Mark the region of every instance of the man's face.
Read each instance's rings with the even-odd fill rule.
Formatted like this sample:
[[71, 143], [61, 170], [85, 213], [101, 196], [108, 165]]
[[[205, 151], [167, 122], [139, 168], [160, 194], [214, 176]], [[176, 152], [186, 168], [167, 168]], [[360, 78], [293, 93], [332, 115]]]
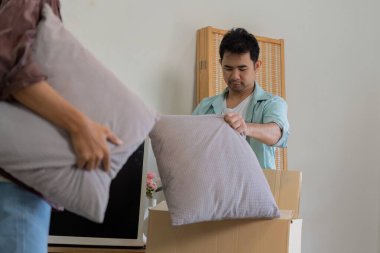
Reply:
[[253, 88], [256, 77], [256, 73], [260, 65], [260, 61], [257, 61], [255, 65], [250, 57], [249, 52], [241, 54], [234, 54], [230, 52], [226, 51], [221, 62], [223, 74], [224, 79], [230, 90], [234, 92], [243, 92], [249, 90]]

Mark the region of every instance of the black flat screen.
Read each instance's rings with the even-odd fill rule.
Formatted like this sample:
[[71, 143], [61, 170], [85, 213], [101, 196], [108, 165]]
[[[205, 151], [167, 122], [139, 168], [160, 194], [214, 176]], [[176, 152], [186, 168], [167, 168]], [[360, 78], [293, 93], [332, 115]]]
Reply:
[[132, 154], [115, 179], [111, 183], [109, 203], [106, 212], [104, 223], [100, 224], [90, 221], [68, 211], [58, 212], [60, 211], [53, 211], [51, 217], [50, 235], [57, 236], [84, 237], [109, 238], [128, 239], [137, 239], [138, 235], [138, 231], [140, 208], [140, 200], [143, 168], [144, 152], [144, 143]]

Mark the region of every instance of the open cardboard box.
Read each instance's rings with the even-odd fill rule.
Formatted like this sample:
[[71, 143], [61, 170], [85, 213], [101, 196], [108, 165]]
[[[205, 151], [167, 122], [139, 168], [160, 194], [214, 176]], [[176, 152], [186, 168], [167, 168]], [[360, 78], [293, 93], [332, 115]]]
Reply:
[[298, 171], [286, 171], [265, 169], [263, 171], [266, 177], [271, 190], [279, 209], [282, 210], [292, 210], [292, 218], [299, 218], [299, 211], [301, 190], [302, 178], [302, 173]]
[[180, 226], [172, 226], [170, 220], [170, 216], [165, 202], [162, 202], [154, 208], [150, 209], [148, 230], [147, 253], [217, 253], [301, 253], [301, 241], [302, 219], [298, 219], [299, 209], [300, 193], [302, 176], [300, 172], [294, 171], [281, 171], [265, 170], [264, 172], [281, 212], [281, 217], [277, 219], [269, 220], [241, 219], [205, 222]]

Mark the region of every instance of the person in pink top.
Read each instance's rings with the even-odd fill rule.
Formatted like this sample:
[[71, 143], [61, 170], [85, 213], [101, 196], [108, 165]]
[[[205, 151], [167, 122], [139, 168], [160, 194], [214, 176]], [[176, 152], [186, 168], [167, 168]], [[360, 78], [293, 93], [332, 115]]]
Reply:
[[[71, 138], [72, 147], [77, 156], [77, 167], [89, 170], [98, 168], [101, 164], [106, 171], [111, 166], [107, 141], [120, 145], [121, 140], [106, 127], [93, 121], [74, 107], [56, 92], [49, 84], [49, 79], [39, 69], [38, 65], [32, 61], [31, 53], [41, 15], [42, 8], [45, 3], [49, 4], [56, 15], [60, 18], [60, 0], [0, 0], [0, 101], [10, 103], [20, 103], [57, 126], [67, 131]], [[47, 242], [51, 208], [40, 196], [12, 182], [12, 177], [10, 181], [0, 177], [0, 246], [1, 252], [14, 253], [32, 252], [37, 253], [47, 252]], [[9, 176], [0, 168], [1, 174], [5, 177]], [[26, 131], [29, 126], [25, 126]]]

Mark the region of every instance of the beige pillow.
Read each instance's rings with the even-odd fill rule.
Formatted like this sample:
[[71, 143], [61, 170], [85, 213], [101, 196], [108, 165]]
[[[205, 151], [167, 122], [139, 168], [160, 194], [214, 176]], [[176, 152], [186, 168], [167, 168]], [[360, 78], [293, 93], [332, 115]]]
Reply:
[[86, 50], [70, 33], [53, 13], [46, 4], [43, 11], [44, 18], [39, 24], [37, 37], [34, 47], [33, 58], [48, 77], [48, 83], [73, 105], [93, 120], [109, 127], [125, 143], [120, 146], [109, 145], [111, 153], [111, 171], [106, 173], [99, 169], [90, 172], [75, 168], [75, 154], [72, 149], [70, 139], [67, 133], [51, 124], [22, 106], [4, 102], [0, 103], [0, 117], [7, 120], [0, 120], [0, 167], [24, 183], [38, 191], [45, 197], [71, 211], [99, 223], [103, 220], [109, 197], [109, 189], [111, 181], [117, 174], [129, 157], [145, 139], [158, 118], [157, 112], [149, 108], [132, 92]]
[[255, 155], [245, 138], [238, 134], [220, 116], [212, 115], [205, 115], [201, 116], [162, 116], [160, 120], [155, 126], [150, 135], [165, 195], [173, 226], [205, 221], [238, 218], [273, 218], [279, 216], [279, 212], [269, 186]]

